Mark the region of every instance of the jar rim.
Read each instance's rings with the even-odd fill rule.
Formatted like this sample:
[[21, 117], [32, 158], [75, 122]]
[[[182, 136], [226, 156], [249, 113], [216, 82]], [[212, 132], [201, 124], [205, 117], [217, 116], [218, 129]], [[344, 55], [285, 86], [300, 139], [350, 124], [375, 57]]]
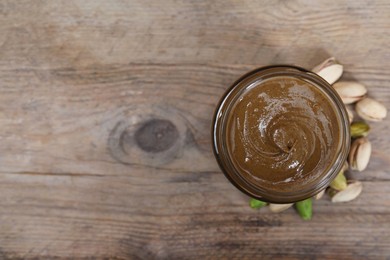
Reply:
[[[290, 203], [303, 200], [313, 196], [327, 187], [330, 183], [337, 175], [343, 166], [347, 158], [350, 144], [350, 133], [348, 116], [344, 105], [340, 97], [330, 84], [316, 74], [301, 67], [290, 65], [274, 65], [255, 69], [245, 74], [232, 84], [223, 95], [220, 100], [215, 111], [212, 124], [213, 151], [220, 168], [229, 181], [240, 190], [246, 194], [254, 198], [273, 203]], [[323, 89], [335, 104], [334, 108], [338, 116], [338, 121], [340, 128], [340, 146], [336, 158], [326, 174], [322, 175], [317, 183], [303, 189], [287, 192], [280, 192], [263, 189], [251, 183], [244, 178], [233, 164], [227, 150], [226, 144], [224, 142], [225, 129], [227, 122], [227, 117], [235, 98], [240, 95], [242, 89], [249, 86], [248, 82], [266, 77], [266, 76], [271, 78], [277, 76], [293, 76], [303, 78], [311, 83]]]

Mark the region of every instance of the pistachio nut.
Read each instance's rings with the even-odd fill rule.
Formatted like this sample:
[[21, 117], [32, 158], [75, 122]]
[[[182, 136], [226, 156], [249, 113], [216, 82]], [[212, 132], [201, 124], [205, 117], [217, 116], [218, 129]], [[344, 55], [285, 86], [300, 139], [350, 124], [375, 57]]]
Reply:
[[318, 193], [313, 197], [317, 200], [318, 200], [322, 198], [325, 193], [325, 190], [327, 189], [324, 189]]
[[352, 123], [353, 121], [354, 116], [352, 111], [348, 108], [346, 108], [346, 109], [348, 116], [349, 122]]
[[347, 188], [347, 180], [344, 174], [344, 170], [341, 170], [333, 181], [331, 182], [330, 187], [334, 189], [339, 191], [343, 190]]
[[387, 115], [387, 110], [385, 106], [379, 102], [371, 98], [364, 98], [356, 104], [356, 111], [359, 116], [364, 119], [370, 121], [380, 121], [384, 119]]
[[327, 193], [331, 198], [338, 193], [338, 191], [332, 188], [328, 188], [327, 191]]
[[308, 199], [295, 203], [296, 208], [298, 212], [302, 219], [306, 220], [310, 220], [312, 216], [312, 198], [308, 198]]
[[355, 122], [351, 124], [350, 129], [351, 137], [354, 138], [363, 137], [368, 135], [370, 128], [370, 126], [365, 122]]
[[372, 149], [371, 144], [367, 138], [363, 137], [362, 137], [353, 141], [351, 145], [351, 147], [349, 155], [349, 163], [351, 167], [351, 169], [355, 170], [362, 171], [366, 168], [370, 159]]
[[258, 209], [266, 206], [267, 204], [266, 202], [262, 201], [252, 198], [251, 197], [249, 203], [251, 208], [256, 209]]
[[289, 204], [271, 204], [273, 203], [269, 204], [269, 207], [272, 212], [276, 213], [281, 212], [289, 208], [293, 205], [293, 203]]
[[315, 67], [311, 70], [320, 76], [324, 79], [330, 84], [332, 84], [338, 80], [341, 76], [343, 72], [343, 66], [337, 62], [335, 58], [331, 57], [326, 60], [320, 64]]
[[365, 86], [359, 83], [352, 81], [342, 81], [334, 84], [333, 87], [339, 95], [341, 98], [344, 104], [351, 104], [360, 100], [365, 97], [366, 93], [367, 95], [367, 90]]
[[346, 189], [343, 190], [336, 193], [331, 199], [332, 202], [334, 203], [343, 202], [347, 202], [352, 200], [358, 197], [362, 191], [363, 186], [361, 182], [357, 181], [348, 185]]

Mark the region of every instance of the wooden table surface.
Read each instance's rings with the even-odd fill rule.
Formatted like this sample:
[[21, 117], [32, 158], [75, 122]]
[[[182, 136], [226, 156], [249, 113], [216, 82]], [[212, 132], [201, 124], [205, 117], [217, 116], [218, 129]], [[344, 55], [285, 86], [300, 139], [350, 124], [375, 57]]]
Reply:
[[354, 79], [366, 85], [370, 95], [390, 107], [390, 1], [355, 0], [347, 1], [202, 1], [166, 0], [96, 1], [0, 1], [0, 259], [227, 259], [286, 258], [297, 259], [383, 259], [390, 257], [390, 117], [380, 123], [372, 124], [373, 155], [368, 168], [364, 173], [353, 173], [353, 178], [363, 181], [364, 191], [358, 199], [348, 204], [332, 204], [328, 197], [314, 203], [313, 221], [303, 222], [292, 208], [281, 214], [272, 214], [268, 209], [252, 210], [248, 205], [248, 198], [233, 187], [220, 171], [212, 154], [210, 132], [212, 115], [218, 100], [231, 83], [245, 72], [260, 66], [283, 63], [294, 64], [309, 68], [332, 55], [345, 65], [344, 79]]

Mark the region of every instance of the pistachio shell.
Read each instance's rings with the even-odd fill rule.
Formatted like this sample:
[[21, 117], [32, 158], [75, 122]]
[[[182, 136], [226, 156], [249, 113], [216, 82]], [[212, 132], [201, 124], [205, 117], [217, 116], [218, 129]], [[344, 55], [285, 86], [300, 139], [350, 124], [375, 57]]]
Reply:
[[367, 91], [366, 87], [363, 85], [359, 83], [351, 81], [342, 81], [334, 84], [333, 87], [337, 92], [341, 98], [344, 104], [350, 104], [360, 100], [366, 95]]
[[368, 141], [359, 146], [358, 148], [355, 156], [356, 160], [355, 166], [358, 171], [362, 171], [365, 170], [369, 162], [371, 155], [372, 150], [372, 146], [370, 142]]
[[371, 98], [364, 98], [363, 100], [359, 101], [356, 105], [356, 111], [359, 116], [364, 119], [370, 121], [380, 121], [384, 119], [387, 115], [387, 110], [385, 106], [379, 102]]
[[351, 104], [364, 98], [367, 93], [367, 90], [365, 86], [357, 82], [353, 81], [341, 81], [334, 84], [333, 87], [337, 92], [343, 101], [344, 104]]
[[352, 111], [348, 108], [346, 108], [346, 109], [348, 116], [349, 122], [352, 123], [353, 121], [354, 116]]
[[273, 203], [269, 204], [269, 207], [272, 212], [276, 213], [281, 212], [289, 208], [293, 205], [293, 203], [289, 204], [271, 204]]
[[325, 193], [325, 190], [327, 189], [324, 189], [318, 193], [313, 197], [317, 200], [318, 200], [322, 198]]
[[343, 202], [347, 202], [352, 200], [358, 197], [362, 191], [363, 186], [361, 182], [357, 181], [353, 183], [352, 183], [347, 186], [347, 188], [342, 191], [338, 192], [332, 197], [331, 201], [334, 203]]
[[323, 69], [324, 68], [328, 66], [333, 64], [338, 63], [335, 58], [336, 57], [331, 57], [325, 60], [321, 63], [315, 66], [312, 70], [313, 72], [317, 73]]
[[344, 172], [348, 170], [349, 166], [349, 165], [347, 161], [345, 161], [343, 166], [342, 171], [344, 171]]
[[362, 171], [366, 168], [369, 162], [371, 154], [372, 149], [371, 144], [368, 140], [367, 138], [363, 137], [357, 139], [352, 143], [349, 155], [349, 161], [351, 168], [351, 169], [355, 170]]
[[316, 73], [324, 79], [330, 84], [332, 84], [338, 80], [341, 76], [343, 72], [343, 66], [337, 62], [335, 58], [331, 57], [326, 60], [312, 69], [312, 71]]

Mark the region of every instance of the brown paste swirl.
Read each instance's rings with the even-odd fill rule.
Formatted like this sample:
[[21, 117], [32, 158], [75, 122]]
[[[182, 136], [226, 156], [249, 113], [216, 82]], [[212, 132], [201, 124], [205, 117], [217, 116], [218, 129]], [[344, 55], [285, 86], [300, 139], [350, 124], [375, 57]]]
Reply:
[[293, 191], [296, 185], [302, 187], [325, 174], [335, 157], [338, 148], [340, 127], [337, 123], [336, 112], [329, 102], [328, 97], [315, 86], [299, 78], [284, 76], [280, 76], [253, 84], [247, 87], [231, 109], [231, 115], [228, 120], [227, 131], [227, 146], [234, 165], [242, 171], [245, 179], [256, 186], [279, 191]]

